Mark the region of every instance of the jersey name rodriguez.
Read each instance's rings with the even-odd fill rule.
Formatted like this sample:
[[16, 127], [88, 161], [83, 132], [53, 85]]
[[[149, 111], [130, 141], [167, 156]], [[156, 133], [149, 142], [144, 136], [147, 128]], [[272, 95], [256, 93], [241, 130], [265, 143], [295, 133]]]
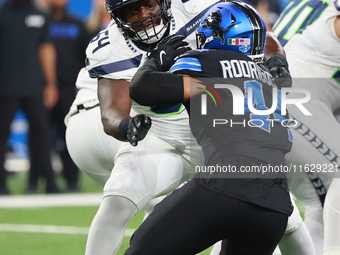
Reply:
[[224, 60], [220, 61], [220, 62], [222, 69], [223, 74], [223, 78], [251, 78], [260, 80], [272, 86], [273, 86], [272, 78], [270, 74], [259, 67], [255, 62], [251, 61], [233, 59], [231, 60]]

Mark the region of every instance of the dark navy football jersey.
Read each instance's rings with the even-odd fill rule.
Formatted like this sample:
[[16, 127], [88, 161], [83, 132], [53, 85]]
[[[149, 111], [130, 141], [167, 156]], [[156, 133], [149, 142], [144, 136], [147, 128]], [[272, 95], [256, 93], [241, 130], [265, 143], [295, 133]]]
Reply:
[[[272, 93], [275, 86], [272, 82], [271, 76], [264, 66], [260, 66], [241, 53], [221, 50], [199, 50], [189, 52], [179, 58], [169, 71], [176, 74], [187, 75], [197, 79], [204, 83], [206, 87], [201, 95], [191, 97], [190, 102], [185, 103], [187, 109], [190, 113], [190, 128], [195, 138], [202, 148], [205, 160], [205, 169], [196, 175], [195, 181], [210, 190], [264, 207], [290, 215], [292, 210], [285, 173], [280, 167], [286, 166], [284, 156], [291, 148], [291, 136], [284, 120], [289, 117], [281, 115], [280, 92]], [[241, 172], [242, 167], [255, 167], [259, 169], [265, 167], [276, 167], [279, 171], [270, 173], [256, 172]], [[227, 167], [225, 171], [210, 173], [207, 168], [218, 170], [216, 166]], [[262, 115], [263, 111], [272, 109], [272, 113]]]
[[[286, 122], [287, 116], [281, 116], [281, 95], [279, 90], [273, 97], [273, 90], [275, 86], [272, 82], [271, 75], [265, 68], [260, 66], [243, 54], [231, 51], [214, 50], [192, 51], [186, 54], [176, 61], [170, 71], [179, 74], [187, 75], [200, 80], [208, 86], [202, 95], [191, 98], [190, 103], [190, 122], [190, 126], [193, 134], [204, 151], [205, 161], [207, 165], [215, 163], [218, 158], [229, 155], [243, 155], [265, 160], [275, 163], [275, 155], [281, 156], [291, 150], [291, 136]], [[249, 103], [262, 113], [273, 108], [273, 113], [264, 115], [254, 114], [250, 108]], [[240, 107], [240, 102], [243, 102], [243, 112], [234, 114]], [[250, 88], [253, 94], [248, 94]]]

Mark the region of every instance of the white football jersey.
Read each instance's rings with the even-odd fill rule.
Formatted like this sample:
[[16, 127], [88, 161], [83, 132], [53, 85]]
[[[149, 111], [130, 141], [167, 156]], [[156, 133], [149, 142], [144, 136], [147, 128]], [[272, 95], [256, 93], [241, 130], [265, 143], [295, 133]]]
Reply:
[[[340, 40], [335, 33], [334, 24], [335, 18], [340, 15], [340, 0], [334, 1], [318, 1], [323, 3], [318, 9], [318, 14], [313, 17], [314, 21], [303, 30], [293, 36], [284, 47], [286, 53], [290, 71], [293, 78], [326, 78], [322, 80], [320, 79], [313, 82], [297, 82], [306, 85], [302, 85], [311, 92], [313, 98], [323, 101], [333, 110], [340, 106]], [[301, 14], [308, 11], [308, 6], [301, 5]], [[309, 1], [300, 1], [304, 3]], [[294, 21], [298, 22], [298, 18]]]
[[90, 78], [89, 74], [86, 68], [82, 68], [78, 74], [78, 76], [76, 82], [76, 87], [78, 91], [76, 98], [72, 104], [76, 106], [90, 101], [98, 100], [97, 93], [97, 79], [93, 78]]
[[[87, 59], [87, 68], [92, 78], [124, 79], [130, 81], [138, 69], [145, 61], [147, 49], [143, 50], [137, 47], [129, 38], [122, 36], [122, 32], [118, 28], [116, 24], [113, 24], [106, 29], [102, 31], [95, 37], [91, 41], [86, 51]], [[151, 130], [159, 136], [171, 136], [172, 139], [180, 139], [187, 136], [189, 129], [188, 115], [182, 104], [172, 105], [167, 106], [147, 107], [139, 105], [133, 102], [132, 108], [138, 114], [145, 114], [153, 118], [153, 124]], [[201, 0], [191, 0], [187, 1], [181, 0], [175, 0], [171, 2], [172, 17], [170, 25], [170, 34], [179, 34], [184, 36], [186, 40], [192, 48], [196, 48], [196, 38], [195, 31], [199, 24], [202, 17], [211, 5], [220, 1], [216, 0], [203, 1]], [[167, 129], [172, 130], [171, 134], [164, 134], [164, 125], [167, 125]]]

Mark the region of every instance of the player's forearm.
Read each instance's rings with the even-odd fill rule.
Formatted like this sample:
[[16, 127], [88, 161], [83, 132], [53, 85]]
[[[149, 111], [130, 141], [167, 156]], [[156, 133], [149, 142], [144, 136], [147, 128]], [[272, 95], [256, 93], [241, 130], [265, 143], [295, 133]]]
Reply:
[[130, 84], [129, 93], [131, 99], [140, 104], [149, 106], [163, 104], [174, 104], [178, 103], [183, 102], [183, 77], [174, 74], [162, 72], [158, 72], [156, 66], [152, 60], [147, 60], [143, 66], [139, 69], [133, 78]]
[[283, 47], [272, 32], [267, 32], [266, 42], [264, 52], [264, 60], [269, 69], [274, 81], [278, 88], [287, 87], [292, 87], [292, 80], [289, 72], [289, 68], [285, 53]]
[[282, 46], [275, 36], [272, 32], [267, 32], [266, 35], [266, 41], [264, 51], [264, 61], [267, 62], [269, 58], [275, 55], [281, 55], [286, 56], [285, 52]]
[[127, 119], [130, 118], [129, 114], [126, 114], [126, 112], [116, 108], [115, 109], [111, 109], [102, 111], [101, 118], [105, 133], [121, 141], [126, 141], [125, 137], [122, 136], [119, 131], [119, 127], [122, 122]]
[[335, 18], [334, 25], [334, 29], [336, 34], [339, 39], [340, 39], [340, 16], [338, 16]]
[[131, 104], [132, 102], [128, 94], [128, 87], [129, 83], [124, 80], [120, 80], [98, 79], [98, 98], [100, 102], [101, 118], [104, 130], [105, 133], [117, 139], [122, 141], [126, 141], [124, 137], [120, 134], [119, 129], [121, 122], [130, 117], [129, 112], [130, 114]]

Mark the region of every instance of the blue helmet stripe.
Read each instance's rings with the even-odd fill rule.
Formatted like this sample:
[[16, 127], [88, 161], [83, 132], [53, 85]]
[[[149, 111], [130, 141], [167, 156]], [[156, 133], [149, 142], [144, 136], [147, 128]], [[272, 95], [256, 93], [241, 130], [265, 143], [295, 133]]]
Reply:
[[263, 37], [263, 32], [265, 28], [262, 23], [261, 19], [253, 9], [254, 8], [250, 6], [243, 3], [237, 2], [232, 2], [232, 4], [236, 6], [240, 9], [246, 14], [250, 21], [252, 25], [253, 29], [253, 39], [252, 46], [251, 55], [256, 55], [260, 54], [263, 50], [261, 46], [263, 42], [264, 38]]

